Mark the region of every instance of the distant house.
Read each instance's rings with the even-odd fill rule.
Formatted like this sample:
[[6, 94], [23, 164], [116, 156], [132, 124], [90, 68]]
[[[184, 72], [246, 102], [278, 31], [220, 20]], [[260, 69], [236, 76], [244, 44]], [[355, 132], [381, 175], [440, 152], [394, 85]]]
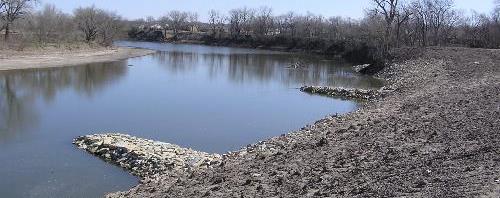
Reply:
[[163, 29], [163, 27], [161, 25], [157, 24], [150, 26], [150, 30], [155, 31], [162, 31]]
[[275, 28], [277, 29], [269, 30], [266, 34], [266, 36], [275, 36], [281, 34], [281, 32], [279, 28]]

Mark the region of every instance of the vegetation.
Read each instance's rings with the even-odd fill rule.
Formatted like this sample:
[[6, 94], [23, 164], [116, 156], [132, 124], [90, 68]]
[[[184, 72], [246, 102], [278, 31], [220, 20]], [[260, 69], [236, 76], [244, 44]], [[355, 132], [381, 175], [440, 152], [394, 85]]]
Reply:
[[105, 46], [110, 46], [113, 40], [117, 38], [125, 30], [125, 24], [121, 17], [114, 13], [94, 7], [94, 6], [75, 9], [73, 14], [66, 14], [59, 10], [53, 5], [44, 5], [42, 9], [36, 11], [32, 8], [38, 6], [37, 0], [0, 0], [0, 31], [5, 35], [0, 43], [5, 45], [9, 48], [21, 48], [32, 45], [42, 46], [56, 44], [74, 43], [85, 42], [89, 44], [97, 44]]
[[[359, 20], [339, 17], [326, 17], [309, 13], [302, 15], [292, 12], [281, 15], [274, 15], [272, 9], [267, 7], [262, 7], [258, 9], [244, 8], [234, 9], [225, 14], [213, 9], [208, 14], [208, 23], [198, 22], [198, 31], [190, 31], [185, 12], [175, 11], [157, 20], [151, 17], [146, 20], [140, 20], [133, 22], [139, 25], [130, 30], [129, 34], [131, 38], [143, 40], [198, 40], [207, 44], [220, 45], [236, 45], [252, 47], [264, 47], [273, 48], [278, 47], [290, 50], [302, 50], [328, 54], [342, 55], [347, 58], [354, 57], [362, 62], [377, 60], [386, 58], [392, 48], [405, 47], [448, 46], [460, 46], [490, 48], [500, 48], [500, 0], [495, 0], [496, 8], [489, 14], [480, 14], [474, 13], [468, 17], [462, 11], [455, 9], [453, 0], [372, 0], [372, 9], [365, 11], [365, 17]], [[162, 20], [166, 18], [172, 18], [172, 14], [184, 16], [179, 22], [175, 20]]]
[[128, 38], [153, 41], [178, 40], [192, 40], [214, 45], [234, 45], [250, 47], [278, 48], [288, 50], [297, 50], [339, 55], [349, 58], [355, 58], [361, 62], [379, 60], [388, 57], [392, 48], [424, 46], [461, 46], [487, 48], [500, 48], [500, 0], [495, 0], [496, 7], [489, 13], [473, 13], [468, 16], [459, 10], [455, 9], [453, 0], [372, 0], [372, 9], [365, 10], [365, 18], [355, 19], [339, 17], [326, 17], [309, 13], [302, 15], [292, 12], [276, 16], [268, 6], [255, 9], [243, 7], [231, 10], [226, 14], [212, 9], [208, 14], [208, 22], [200, 22], [196, 13], [177, 11], [171, 11], [159, 18], [150, 17], [134, 21], [126, 21], [115, 13], [100, 9], [93, 6], [75, 9], [72, 14], [65, 14], [52, 5], [46, 5], [38, 11], [32, 9], [38, 5], [36, 0], [0, 0], [0, 29], [6, 42], [14, 42], [34, 43], [41, 45], [56, 43], [77, 42], [95, 43], [107, 46], [111, 45], [113, 40], [128, 33]]

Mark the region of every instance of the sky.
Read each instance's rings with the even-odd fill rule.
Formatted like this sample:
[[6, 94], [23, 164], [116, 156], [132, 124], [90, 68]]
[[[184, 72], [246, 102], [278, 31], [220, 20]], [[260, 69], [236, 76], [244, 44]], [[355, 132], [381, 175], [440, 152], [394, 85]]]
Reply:
[[[77, 7], [94, 5], [100, 8], [115, 12], [128, 19], [136, 19], [143, 18], [148, 16], [159, 17], [172, 10], [189, 11], [199, 13], [201, 21], [207, 21], [207, 17], [209, 9], [214, 9], [219, 10], [225, 13], [234, 8], [244, 7], [257, 8], [263, 6], [267, 6], [273, 8], [274, 14], [282, 14], [291, 11], [304, 14], [308, 11], [325, 16], [339, 16], [355, 18], [355, 19], [362, 18], [366, 9], [372, 6], [369, 0], [138, 0], [45, 0], [41, 0], [42, 4], [47, 3], [55, 4], [60, 9], [67, 13], [71, 13]], [[456, 4], [456, 8], [466, 11], [475, 10], [481, 13], [489, 13], [493, 7], [493, 0], [455, 0]]]

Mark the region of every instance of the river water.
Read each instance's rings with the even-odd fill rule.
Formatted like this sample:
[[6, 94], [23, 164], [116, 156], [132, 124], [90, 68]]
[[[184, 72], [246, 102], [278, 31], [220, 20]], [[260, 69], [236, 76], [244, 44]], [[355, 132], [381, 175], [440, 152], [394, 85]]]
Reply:
[[[310, 95], [300, 92], [297, 88], [303, 85], [323, 85], [362, 88], [378, 88], [383, 84], [379, 80], [354, 73], [349, 64], [336, 60], [327, 60], [320, 57], [249, 49], [149, 43], [143, 42], [118, 42], [117, 45], [147, 48], [159, 51], [152, 55], [120, 61], [59, 68], [16, 70], [0, 72], [0, 197], [100, 197], [109, 192], [125, 190], [137, 184], [137, 179], [119, 168], [108, 164], [74, 147], [71, 142], [75, 136], [106, 132], [120, 132], [176, 144], [208, 152], [224, 153], [258, 141], [294, 130], [330, 114], [351, 112], [361, 105], [356, 102]], [[289, 67], [298, 64], [298, 69]]]

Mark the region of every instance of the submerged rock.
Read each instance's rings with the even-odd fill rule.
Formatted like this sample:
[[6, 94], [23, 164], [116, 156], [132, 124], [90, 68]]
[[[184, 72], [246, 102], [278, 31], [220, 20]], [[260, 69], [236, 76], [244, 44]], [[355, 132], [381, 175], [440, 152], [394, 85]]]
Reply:
[[367, 100], [374, 99], [380, 96], [381, 96], [381, 92], [377, 90], [352, 89], [343, 88], [337, 87], [331, 87], [309, 86], [305, 86], [300, 88], [301, 91], [306, 93], [323, 95], [333, 97], [338, 97], [350, 99], [358, 99]]
[[76, 146], [107, 161], [118, 165], [126, 169], [135, 175], [144, 178], [155, 175], [168, 172], [185, 172], [196, 169], [201, 169], [210, 168], [220, 164], [222, 157], [217, 154], [211, 154], [190, 149], [167, 143], [149, 140], [116, 133], [99, 134], [83, 136], [76, 138], [73, 142]]

